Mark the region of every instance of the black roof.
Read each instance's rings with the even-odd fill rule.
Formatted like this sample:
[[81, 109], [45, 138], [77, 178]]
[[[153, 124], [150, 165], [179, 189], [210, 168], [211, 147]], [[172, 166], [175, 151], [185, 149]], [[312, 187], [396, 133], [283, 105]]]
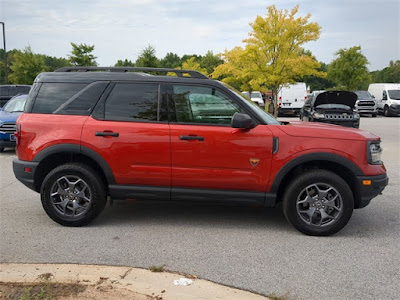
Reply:
[[[208, 77], [196, 71], [190, 70], [169, 69], [153, 68], [116, 67], [67, 67], [59, 69], [54, 72], [41, 73], [36, 77], [35, 82], [65, 82], [90, 83], [97, 81], [137, 81], [160, 82], [205, 83], [218, 82], [210, 79]], [[159, 73], [168, 73], [170, 72], [175, 73], [177, 76], [158, 75]], [[145, 73], [146, 72], [151, 72], [153, 74]], [[156, 72], [157, 75], [152, 75]]]

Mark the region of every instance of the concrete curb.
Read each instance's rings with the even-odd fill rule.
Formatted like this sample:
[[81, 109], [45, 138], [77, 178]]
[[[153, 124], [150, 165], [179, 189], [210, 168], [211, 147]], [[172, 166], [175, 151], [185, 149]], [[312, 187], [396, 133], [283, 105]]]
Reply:
[[140, 294], [149, 295], [162, 295], [162, 299], [172, 300], [201, 299], [223, 299], [240, 300], [244, 299], [255, 300], [268, 299], [266, 297], [246, 291], [220, 285], [212, 282], [200, 279], [193, 279], [193, 284], [186, 286], [174, 286], [173, 281], [186, 276], [166, 272], [156, 273], [143, 269], [124, 267], [89, 265], [51, 264], [20, 264], [6, 263], [0, 265], [0, 282], [9, 282], [24, 283], [39, 282], [40, 275], [48, 273], [52, 274], [55, 282], [62, 283], [77, 283], [87, 285], [93, 285], [101, 283], [105, 283], [119, 289], [126, 289]]

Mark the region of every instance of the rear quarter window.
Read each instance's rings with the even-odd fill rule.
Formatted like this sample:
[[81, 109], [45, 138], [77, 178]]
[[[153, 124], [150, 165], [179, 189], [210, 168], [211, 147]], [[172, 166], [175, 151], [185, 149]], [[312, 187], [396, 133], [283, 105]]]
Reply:
[[33, 104], [32, 113], [40, 113], [49, 114], [54, 112], [68, 100], [87, 86], [87, 84], [75, 83], [43, 83]]

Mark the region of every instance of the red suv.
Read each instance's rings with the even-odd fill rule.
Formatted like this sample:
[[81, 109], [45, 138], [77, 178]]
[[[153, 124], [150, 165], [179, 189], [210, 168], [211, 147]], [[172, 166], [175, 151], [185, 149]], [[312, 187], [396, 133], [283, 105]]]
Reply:
[[[351, 217], [353, 209], [365, 207], [371, 199], [380, 194], [388, 183], [385, 167], [380, 159], [382, 150], [379, 137], [360, 130], [332, 125], [300, 122], [280, 122], [224, 84], [194, 71], [144, 68], [115, 68], [75, 67], [39, 74], [28, 97], [25, 111], [17, 121], [17, 158], [13, 162], [14, 173], [22, 183], [41, 194], [42, 204], [46, 212], [54, 221], [66, 226], [82, 226], [93, 220], [104, 208], [108, 197], [115, 199], [162, 200], [242, 203], [259, 204], [270, 208], [281, 202], [286, 219], [298, 230], [308, 235], [331, 235], [343, 228]], [[177, 76], [164, 76], [162, 72], [175, 72]]]

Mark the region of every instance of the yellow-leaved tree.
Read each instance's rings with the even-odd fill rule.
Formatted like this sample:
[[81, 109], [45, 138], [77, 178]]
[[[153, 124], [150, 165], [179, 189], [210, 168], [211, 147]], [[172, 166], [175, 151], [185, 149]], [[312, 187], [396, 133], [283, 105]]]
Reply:
[[[263, 17], [257, 16], [254, 22], [250, 24], [252, 30], [249, 34], [249, 38], [243, 40], [245, 47], [238, 51], [238, 47], [226, 52], [222, 55], [225, 63], [217, 67], [213, 74], [214, 78], [222, 76], [225, 77], [224, 81], [229, 83], [230, 77], [235, 77], [240, 79], [245, 78], [249, 82], [251, 87], [266, 86], [272, 90], [275, 100], [275, 107], [277, 107], [277, 95], [279, 91], [284, 84], [293, 83], [299, 78], [306, 76], [312, 76], [325, 77], [326, 73], [318, 71], [320, 65], [316, 59], [311, 55], [307, 55], [304, 50], [303, 45], [309, 42], [317, 40], [320, 35], [321, 28], [318, 23], [308, 21], [312, 15], [308, 14], [304, 17], [297, 17], [298, 9], [298, 5], [290, 10], [278, 10], [274, 5], [267, 7], [267, 14]], [[241, 62], [234, 61], [237, 58]]]
[[185, 70], [194, 70], [199, 72], [205, 75], [208, 75], [207, 69], [201, 67], [200, 63], [196, 62], [195, 59], [197, 59], [193, 56], [194, 57], [191, 57], [182, 63], [182, 69]]
[[260, 90], [260, 86], [259, 82], [254, 75], [253, 65], [249, 59], [247, 51], [241, 47], [236, 47], [229, 51], [227, 49], [221, 56], [224, 62], [224, 63], [216, 67], [213, 73], [211, 74], [213, 78], [221, 78], [222, 76], [222, 81], [226, 83], [244, 91], [249, 91], [250, 93], [255, 90]]

